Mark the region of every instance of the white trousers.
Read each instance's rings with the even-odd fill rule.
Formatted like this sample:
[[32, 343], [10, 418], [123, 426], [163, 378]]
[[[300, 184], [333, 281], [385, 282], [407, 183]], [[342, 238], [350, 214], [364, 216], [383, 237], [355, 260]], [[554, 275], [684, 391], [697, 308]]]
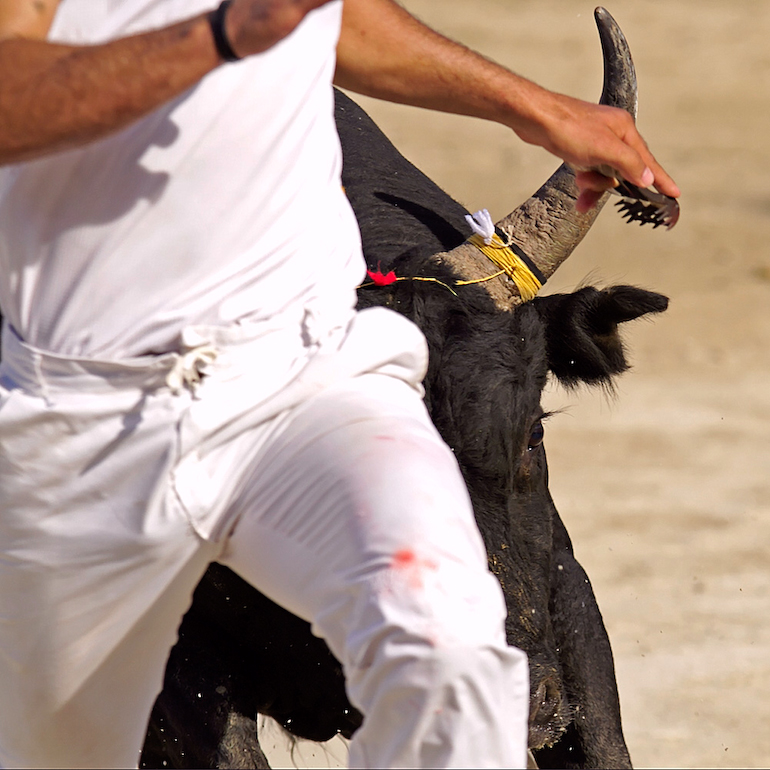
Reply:
[[[349, 697], [366, 717], [350, 746], [352, 767], [525, 767], [529, 689], [525, 654], [506, 645], [503, 627], [505, 608], [500, 587], [487, 568], [486, 557], [457, 464], [429, 421], [418, 390], [424, 364], [424, 342], [409, 323], [388, 311], [364, 311], [349, 326], [318, 337], [269, 335], [194, 332], [218, 356], [194, 399], [187, 387], [175, 392], [166, 384], [185, 359], [176, 355], [117, 363], [62, 359], [24, 346], [9, 329], [4, 333], [0, 389], [0, 763], [4, 767], [135, 767], [152, 705], [161, 688], [167, 656], [195, 586], [212, 560], [228, 565], [266, 595], [310, 622], [344, 666]], [[276, 371], [255, 372], [247, 362], [270, 352], [291, 362], [272, 398], [260, 395]]]

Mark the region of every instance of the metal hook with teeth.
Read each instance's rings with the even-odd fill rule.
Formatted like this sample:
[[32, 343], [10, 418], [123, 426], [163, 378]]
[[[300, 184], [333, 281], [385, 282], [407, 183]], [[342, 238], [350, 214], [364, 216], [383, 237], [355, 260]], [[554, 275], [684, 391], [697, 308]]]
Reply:
[[616, 203], [618, 208], [627, 222], [638, 222], [642, 225], [647, 224], [652, 224], [654, 228], [664, 226], [668, 229], [673, 228], [679, 219], [680, 210], [678, 201], [674, 198], [649, 189], [642, 189], [625, 180], [619, 180], [618, 186], [610, 191], [615, 194], [621, 196], [622, 200]]
[[680, 210], [678, 200], [648, 188], [641, 188], [627, 181], [616, 172], [605, 167], [600, 167], [599, 172], [616, 180], [617, 185], [608, 191], [622, 198], [616, 205], [627, 222], [638, 222], [642, 225], [647, 224], [652, 224], [654, 228], [664, 226], [668, 229], [674, 228], [679, 218]]

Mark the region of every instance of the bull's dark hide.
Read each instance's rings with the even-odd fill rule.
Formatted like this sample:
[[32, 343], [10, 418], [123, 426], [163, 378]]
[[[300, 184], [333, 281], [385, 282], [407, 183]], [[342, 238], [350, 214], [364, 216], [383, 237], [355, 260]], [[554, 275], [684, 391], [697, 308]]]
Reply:
[[[435, 283], [402, 281], [383, 287], [361, 288], [360, 305], [384, 304], [409, 316], [425, 331], [432, 357], [426, 381], [426, 400], [435, 424], [456, 455], [465, 476], [493, 570], [502, 583], [508, 606], [507, 639], [529, 653], [532, 686], [530, 744], [540, 765], [551, 767], [630, 767], [622, 732], [612, 657], [606, 633], [588, 578], [574, 557], [570, 540], [548, 491], [540, 399], [549, 371], [569, 386], [585, 383], [607, 386], [628, 367], [617, 332], [618, 324], [667, 307], [665, 297], [630, 287], [584, 288], [574, 293], [539, 298], [507, 314], [496, 310], [482, 286], [467, 286], [454, 293]], [[353, 733], [362, 719], [346, 700], [341, 669], [322, 641], [312, 636], [308, 625], [281, 609], [220, 565], [213, 565], [198, 588], [169, 661], [164, 689], [153, 712], [141, 764], [148, 767], [265, 766], [253, 725], [258, 713], [270, 714], [295, 735], [319, 740]], [[428, 257], [462, 242], [468, 235], [464, 209], [406, 161], [353, 102], [339, 95], [336, 114], [344, 152], [343, 182], [361, 225], [366, 258], [372, 269], [395, 270], [398, 276], [433, 276], [449, 284], [454, 276], [440, 271]]]

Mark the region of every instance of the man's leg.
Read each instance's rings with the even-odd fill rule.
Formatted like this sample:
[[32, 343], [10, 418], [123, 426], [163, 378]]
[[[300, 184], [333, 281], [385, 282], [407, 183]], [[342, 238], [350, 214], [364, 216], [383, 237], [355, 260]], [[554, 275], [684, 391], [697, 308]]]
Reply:
[[[0, 412], [0, 679], [0, 767], [129, 767], [137, 765], [153, 702], [161, 688], [168, 653], [195, 586], [219, 547], [198, 538], [165, 480], [177, 433], [174, 421], [168, 419], [170, 397], [143, 397], [141, 393], [116, 393], [112, 396], [93, 395], [76, 399], [55, 393], [56, 402], [47, 408], [41, 399], [16, 391], [4, 398]], [[132, 405], [143, 404], [141, 419], [132, 420]], [[144, 430], [126, 430], [126, 425], [141, 425]]]
[[526, 763], [528, 696], [528, 672], [524, 654], [504, 643], [505, 608], [498, 582], [487, 570], [486, 556], [457, 463], [431, 425], [418, 394], [399, 380], [381, 375], [368, 375], [332, 388], [282, 419], [254, 465], [256, 470], [236, 504], [237, 523], [220, 560], [279, 603], [313, 623], [314, 631], [324, 637], [344, 667], [350, 700], [365, 714], [364, 724], [351, 743], [352, 766], [395, 767], [523, 767]]

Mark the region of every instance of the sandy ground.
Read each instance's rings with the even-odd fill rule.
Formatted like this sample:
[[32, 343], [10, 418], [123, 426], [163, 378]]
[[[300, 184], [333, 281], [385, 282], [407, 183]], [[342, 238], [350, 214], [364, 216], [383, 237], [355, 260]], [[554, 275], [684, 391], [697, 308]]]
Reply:
[[[571, 394], [555, 389], [547, 394], [547, 408], [564, 410], [547, 422], [547, 436], [552, 492], [594, 586], [613, 645], [627, 740], [636, 767], [769, 767], [770, 761], [770, 308], [770, 5], [764, 0], [614, 0], [606, 5], [627, 34], [637, 67], [640, 89], [639, 125], [651, 148], [683, 188], [681, 221], [671, 233], [627, 224], [609, 206], [585, 241], [550, 282], [550, 291], [571, 290], [583, 282], [637, 284], [670, 295], [671, 309], [653, 322], [637, 322], [626, 333], [634, 369], [621, 380], [616, 399], [588, 390]], [[405, 0], [406, 7], [434, 26], [549, 88], [593, 100], [601, 91], [601, 56], [590, 3], [580, 0]], [[498, 218], [528, 196], [557, 165], [545, 152], [523, 144], [506, 130], [473, 120], [366, 101], [365, 106], [404, 153], [472, 211], [485, 206]], [[315, 748], [300, 760], [327, 766], [335, 761]]]

